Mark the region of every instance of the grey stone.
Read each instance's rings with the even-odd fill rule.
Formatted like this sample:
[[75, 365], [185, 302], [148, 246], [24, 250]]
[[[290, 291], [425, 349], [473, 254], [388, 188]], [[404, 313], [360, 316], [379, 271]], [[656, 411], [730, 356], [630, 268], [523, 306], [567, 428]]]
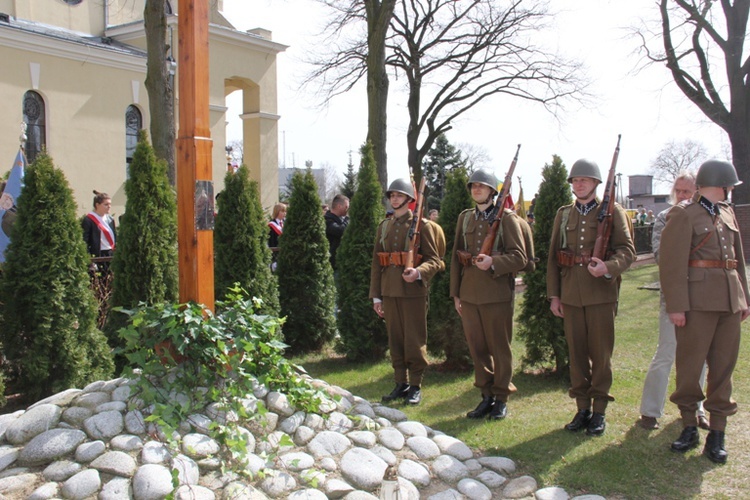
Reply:
[[31, 472], [29, 467], [12, 467], [14, 468], [9, 468], [1, 472], [0, 473], [0, 478], [10, 477], [16, 475], [25, 474]]
[[390, 450], [381, 445], [375, 445], [369, 450], [386, 462], [388, 465], [393, 466], [397, 464], [398, 460], [395, 454]]
[[86, 439], [85, 433], [79, 430], [59, 429], [52, 429], [36, 436], [25, 446], [19, 455], [18, 460], [18, 464], [26, 466], [34, 466], [48, 463], [70, 453], [80, 444]]
[[98, 470], [102, 472], [122, 477], [132, 477], [136, 470], [137, 466], [136, 462], [133, 457], [122, 451], [110, 451], [98, 457], [90, 463], [90, 467]]
[[64, 410], [62, 414], [62, 421], [67, 423], [76, 428], [81, 428], [85, 420], [94, 414], [93, 410], [84, 407], [74, 406]]
[[345, 495], [354, 491], [354, 487], [343, 481], [338, 479], [332, 479], [325, 482], [323, 487], [323, 491], [329, 498], [336, 499], [342, 498]]
[[374, 495], [364, 491], [355, 490], [343, 497], [346, 500], [369, 500], [378, 499], [378, 497]]
[[210, 431], [210, 426], [212, 423], [211, 419], [205, 415], [201, 414], [193, 414], [188, 417], [187, 421], [191, 425], [193, 430], [197, 433], [204, 434], [208, 434]]
[[131, 482], [130, 478], [116, 477], [107, 482], [102, 488], [98, 500], [128, 500], [132, 498], [131, 492], [130, 490]]
[[313, 489], [306, 489], [304, 490], [298, 490], [288, 495], [287, 498], [291, 500], [327, 500], [327, 496], [319, 490]]
[[63, 497], [76, 500], [82, 500], [98, 492], [101, 487], [101, 479], [98, 471], [91, 469], [86, 469], [76, 474], [64, 482], [61, 489]]
[[329, 417], [326, 421], [326, 429], [335, 432], [346, 433], [354, 427], [353, 422], [344, 414], [335, 410], [334, 412], [330, 413]]
[[[31, 487], [36, 483], [37, 475], [27, 473], [25, 474], [1, 478], [0, 479], [0, 494], [7, 494], [25, 490]], [[9, 496], [8, 498], [14, 498]]]
[[106, 411], [94, 415], [84, 421], [83, 427], [88, 436], [92, 439], [97, 439], [108, 440], [117, 435], [123, 432], [124, 426], [124, 419], [122, 413], [118, 411]]
[[265, 439], [258, 442], [256, 446], [258, 452], [264, 452], [268, 454], [279, 452], [289, 451], [295, 447], [289, 444], [282, 444], [285, 443], [293, 443], [291, 437], [280, 431], [275, 431], [268, 434]]
[[399, 422], [394, 426], [406, 437], [416, 436], [423, 437], [427, 437], [428, 433], [427, 428], [422, 424], [418, 422], [414, 421], [407, 421], [403, 422]]
[[419, 487], [426, 487], [431, 483], [430, 475], [430, 471], [423, 465], [412, 460], [405, 459], [401, 461], [398, 467], [398, 475], [410, 481]]
[[279, 415], [273, 412], [268, 412], [262, 415], [258, 414], [251, 421], [246, 424], [247, 428], [252, 432], [259, 435], [269, 433], [274, 431], [278, 425]]
[[503, 489], [503, 497], [514, 499], [523, 498], [532, 494], [537, 490], [537, 482], [532, 476], [522, 476], [510, 480]]
[[406, 500], [420, 500], [421, 496], [420, 492], [414, 484], [403, 477], [399, 477], [398, 482], [401, 499]]
[[427, 500], [464, 500], [464, 496], [461, 493], [451, 487], [450, 489], [448, 489], [430, 496], [429, 496]]
[[345, 436], [341, 434], [329, 431], [323, 431], [318, 434], [308, 443], [307, 448], [310, 453], [316, 458], [320, 458], [328, 456], [335, 456], [339, 455], [351, 447], [351, 441]]
[[484, 484], [488, 487], [492, 489], [498, 488], [504, 484], [507, 480], [507, 478], [495, 472], [490, 470], [486, 470], [477, 475], [475, 478]]
[[18, 457], [20, 449], [19, 447], [1, 446], [0, 449], [0, 471], [2, 471], [14, 463], [15, 463]]
[[124, 420], [125, 424], [125, 428], [128, 433], [136, 435], [144, 435], [146, 432], [146, 426], [144, 418], [140, 410], [133, 410], [126, 413]]
[[468, 476], [468, 470], [464, 464], [451, 455], [440, 455], [433, 463], [433, 473], [439, 477], [442, 480], [450, 484], [456, 484], [462, 479]]
[[333, 472], [338, 470], [338, 465], [335, 459], [331, 457], [325, 457], [319, 460], [319, 466], [324, 470], [329, 472]]
[[344, 454], [340, 462], [340, 466], [342, 475], [345, 480], [357, 488], [367, 491], [374, 491], [381, 483], [388, 465], [384, 461], [368, 450], [361, 448], [353, 448]]
[[174, 500], [215, 500], [215, 495], [213, 491], [205, 487], [197, 485], [182, 485], [175, 491]]
[[476, 473], [482, 470], [483, 468], [479, 461], [476, 459], [470, 459], [464, 461], [464, 465], [466, 466], [470, 473]]
[[106, 383], [106, 381], [96, 381], [90, 383], [82, 389], [82, 393], [101, 392], [108, 392], [103, 390]]
[[303, 425], [308, 427], [316, 431], [323, 431], [325, 428], [325, 421], [322, 416], [314, 413], [310, 413], [306, 415]]
[[296, 480], [288, 473], [281, 471], [270, 471], [259, 483], [259, 488], [269, 496], [273, 498], [286, 498], [290, 492], [294, 490], [297, 486]]
[[127, 407], [126, 403], [122, 401], [110, 401], [102, 404], [96, 407], [95, 413], [100, 413], [108, 411], [112, 411], [123, 412]]
[[82, 391], [80, 389], [70, 388], [41, 400], [28, 407], [28, 411], [40, 405], [50, 404], [62, 407], [69, 405]]
[[303, 425], [298, 427], [295, 433], [294, 432], [293, 440], [296, 445], [302, 447], [306, 446], [315, 436], [315, 430]]
[[110, 401], [111, 397], [109, 393], [101, 392], [91, 392], [89, 393], [83, 393], [76, 397], [74, 401], [74, 406], [82, 406], [94, 411], [96, 407], [103, 403]]
[[53, 462], [42, 471], [42, 476], [48, 481], [63, 482], [82, 470], [82, 465], [76, 462], [67, 460]]
[[291, 405], [286, 395], [279, 392], [273, 391], [268, 393], [265, 399], [267, 407], [270, 411], [286, 417], [291, 416], [295, 411]]
[[12, 444], [21, 444], [27, 442], [36, 436], [56, 426], [60, 420], [62, 409], [58, 406], [51, 404], [42, 404], [28, 410], [8, 426], [5, 433], [5, 439]]
[[122, 434], [114, 437], [110, 442], [110, 447], [114, 450], [129, 452], [136, 451], [140, 451], [144, 445], [142, 439], [136, 435]]
[[481, 465], [498, 473], [503, 474], [510, 475], [514, 473], [516, 469], [515, 463], [510, 459], [502, 457], [480, 457], [478, 460]]
[[302, 484], [314, 487], [320, 489], [328, 478], [325, 472], [315, 468], [309, 468], [304, 470], [300, 471], [299, 478]]
[[121, 385], [112, 391], [111, 397], [113, 401], [121, 401], [126, 402], [129, 398], [132, 390], [130, 385]]
[[250, 473], [253, 477], [257, 475], [260, 471], [273, 467], [273, 463], [267, 461], [257, 455], [253, 454], [249, 454], [244, 457], [245, 465], [245, 470]]
[[25, 410], [20, 410], [11, 414], [0, 415], [0, 441], [4, 440], [6, 430], [11, 424], [25, 412]]
[[407, 415], [403, 412], [397, 409], [382, 405], [378, 404], [372, 406], [373, 411], [378, 417], [382, 417], [386, 419], [390, 422], [401, 422], [407, 420]]
[[98, 440], [89, 442], [83, 443], [76, 449], [75, 456], [76, 461], [86, 463], [90, 462], [98, 457], [106, 451], [106, 444], [102, 441]]
[[591, 494], [583, 494], [585, 495], [581, 495], [573, 497], [572, 500], [606, 500], [606, 498], [599, 495]]
[[368, 431], [352, 431], [347, 433], [347, 437], [357, 446], [368, 448], [371, 448], [377, 444], [377, 437], [374, 432]]
[[207, 458], [201, 459], [196, 462], [198, 466], [201, 471], [213, 471], [221, 469], [222, 465], [222, 460], [218, 457], [211, 457]]
[[281, 421], [278, 426], [278, 429], [292, 436], [303, 423], [306, 416], [305, 412], [299, 411], [289, 417]]
[[559, 487], [553, 487], [555, 486], [538, 489], [534, 494], [536, 500], [569, 500], [569, 496], [565, 490]]
[[26, 500], [45, 500], [54, 498], [59, 497], [60, 493], [60, 488], [57, 482], [49, 482], [40, 486], [33, 491]]
[[381, 429], [377, 432], [379, 442], [384, 446], [389, 449], [397, 451], [402, 449], [405, 443], [405, 439], [402, 433], [396, 428], [391, 427], [387, 428]]
[[292, 452], [283, 454], [278, 457], [279, 462], [283, 465], [284, 468], [293, 471], [300, 471], [314, 466], [315, 462], [314, 458], [309, 454], [301, 452]]
[[432, 438], [443, 454], [452, 456], [460, 460], [468, 460], [474, 457], [473, 451], [465, 444], [459, 440], [451, 436], [443, 435], [437, 435]]
[[426, 436], [414, 436], [406, 439], [406, 444], [421, 460], [432, 460], [439, 456], [441, 452], [439, 448], [435, 442]]
[[471, 500], [492, 500], [492, 493], [485, 485], [474, 479], [466, 478], [461, 480], [460, 480], [457, 486], [458, 491], [465, 495]]
[[197, 485], [200, 478], [200, 471], [197, 463], [188, 456], [180, 454], [172, 459], [172, 469], [176, 469], [178, 472], [179, 485]]
[[375, 413], [372, 407], [369, 403], [364, 402], [358, 403], [354, 405], [353, 410], [353, 414], [358, 415], [363, 415], [368, 417], [371, 419], [375, 419], [377, 415]]
[[225, 486], [222, 496], [222, 500], [265, 500], [269, 498], [266, 495], [252, 486], [238, 482], [232, 482]]
[[165, 464], [171, 457], [169, 450], [165, 444], [155, 441], [146, 442], [141, 452], [141, 461], [146, 464]]
[[171, 473], [166, 467], [155, 464], [146, 464], [138, 468], [132, 481], [133, 494], [134, 500], [161, 500], [173, 490]]
[[204, 458], [218, 453], [220, 449], [219, 443], [215, 440], [203, 434], [192, 433], [184, 436], [183, 439], [181, 448], [183, 453], [193, 458]]

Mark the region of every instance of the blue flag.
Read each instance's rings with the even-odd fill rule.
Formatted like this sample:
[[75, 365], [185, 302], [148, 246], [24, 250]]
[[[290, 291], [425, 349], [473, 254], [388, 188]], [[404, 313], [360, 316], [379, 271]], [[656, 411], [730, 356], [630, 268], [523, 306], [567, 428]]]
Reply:
[[0, 262], [5, 262], [5, 252], [10, 240], [10, 230], [15, 220], [17, 200], [21, 193], [23, 182], [25, 163], [23, 152], [19, 150], [8, 179], [5, 188], [0, 196]]

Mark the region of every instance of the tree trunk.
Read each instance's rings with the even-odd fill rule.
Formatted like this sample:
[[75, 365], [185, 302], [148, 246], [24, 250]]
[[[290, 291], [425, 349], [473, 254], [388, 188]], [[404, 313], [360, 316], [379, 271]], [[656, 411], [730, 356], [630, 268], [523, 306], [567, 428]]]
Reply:
[[732, 155], [732, 161], [742, 184], [735, 187], [732, 193], [732, 201], [736, 204], [746, 204], [750, 203], [750, 138], [748, 125], [732, 122], [727, 131], [731, 145]]
[[171, 52], [167, 40], [166, 0], [151, 0], [144, 3], [144, 25], [147, 43], [147, 76], [145, 82], [149, 101], [150, 123], [150, 132], [153, 148], [157, 157], [166, 161], [168, 165], [168, 175], [171, 186], [175, 186], [175, 133], [174, 110], [174, 74], [170, 75], [168, 56]]
[[368, 111], [368, 127], [367, 140], [372, 144], [379, 181], [384, 192], [386, 191], [388, 178], [386, 145], [387, 139], [387, 104], [389, 83], [385, 61], [385, 40], [393, 13], [395, 5], [395, 0], [365, 0], [368, 30], [367, 81]]

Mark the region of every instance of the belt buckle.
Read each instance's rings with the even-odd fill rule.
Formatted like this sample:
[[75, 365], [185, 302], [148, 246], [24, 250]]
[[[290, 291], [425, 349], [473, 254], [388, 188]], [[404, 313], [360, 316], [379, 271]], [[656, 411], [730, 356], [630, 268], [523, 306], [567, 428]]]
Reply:
[[724, 268], [727, 270], [732, 270], [736, 269], [736, 260], [730, 259], [728, 259], [724, 261], [725, 263]]

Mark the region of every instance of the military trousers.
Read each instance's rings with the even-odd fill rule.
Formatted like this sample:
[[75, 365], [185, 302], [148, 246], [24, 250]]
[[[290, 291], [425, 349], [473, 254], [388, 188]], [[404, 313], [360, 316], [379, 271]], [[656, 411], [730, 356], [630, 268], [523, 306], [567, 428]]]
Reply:
[[513, 369], [511, 348], [513, 317], [513, 301], [478, 305], [462, 301], [461, 306], [462, 313], [461, 317], [463, 328], [474, 366], [475, 386], [480, 389], [484, 396], [494, 396], [501, 401], [507, 402], [510, 394], [517, 390], [511, 381]]
[[[680, 408], [683, 426], [696, 426], [697, 422], [695, 413], [699, 402], [705, 398], [704, 409], [710, 413], [710, 426], [712, 430], [725, 431], [727, 417], [737, 412], [737, 403], [731, 398], [732, 388], [732, 376], [736, 363], [740, 345], [741, 313], [729, 313], [698, 311], [687, 311], [686, 316], [686, 326], [676, 328], [677, 345], [676, 350], [676, 389], [669, 399]], [[701, 388], [700, 374], [704, 361], [708, 367], [705, 397]]]
[[593, 401], [593, 412], [605, 413], [608, 402], [615, 400], [609, 393], [613, 380], [611, 358], [614, 346], [614, 326], [616, 303], [604, 303], [580, 307], [564, 304], [564, 329], [569, 351], [571, 387], [569, 391], [570, 398], [575, 398], [578, 410], [590, 409]]
[[383, 310], [388, 336], [391, 361], [394, 372], [394, 378], [397, 383], [406, 383], [416, 386], [421, 386], [424, 373], [428, 363], [426, 357], [427, 325], [426, 319], [427, 307], [427, 297], [385, 297], [383, 299]]

